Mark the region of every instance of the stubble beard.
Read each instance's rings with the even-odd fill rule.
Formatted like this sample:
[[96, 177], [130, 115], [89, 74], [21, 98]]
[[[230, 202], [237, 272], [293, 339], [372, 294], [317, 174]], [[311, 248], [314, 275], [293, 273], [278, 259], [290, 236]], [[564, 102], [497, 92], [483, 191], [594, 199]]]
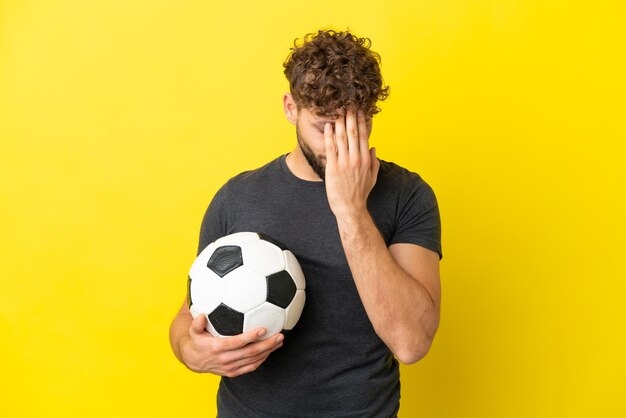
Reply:
[[315, 173], [323, 180], [325, 180], [325, 158], [321, 158], [317, 157], [313, 151], [303, 140], [298, 127], [296, 125], [296, 134], [298, 143], [301, 150], [306, 160]]

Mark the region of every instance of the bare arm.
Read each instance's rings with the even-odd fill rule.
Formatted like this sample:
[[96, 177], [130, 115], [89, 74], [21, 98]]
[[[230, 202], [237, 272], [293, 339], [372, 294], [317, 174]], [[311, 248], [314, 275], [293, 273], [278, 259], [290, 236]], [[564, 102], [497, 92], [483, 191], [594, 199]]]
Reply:
[[413, 244], [395, 244], [388, 248], [370, 216], [367, 212], [359, 218], [338, 221], [340, 234], [348, 262], [358, 291], [368, 316], [376, 332], [400, 361], [406, 364], [415, 363], [426, 355], [430, 348], [439, 324], [440, 301], [439, 270], [439, 257], [437, 253]]
[[170, 345], [177, 359], [184, 364], [183, 357], [182, 359], [180, 344], [185, 338], [189, 338], [189, 333], [193, 319], [193, 318], [187, 306], [187, 301], [186, 299], [171, 324], [169, 332]]
[[428, 352], [439, 323], [439, 257], [435, 252], [413, 244], [395, 244], [388, 249], [368, 211], [367, 198], [376, 182], [380, 164], [374, 149], [369, 148], [369, 136], [371, 132], [362, 113], [358, 115], [351, 111], [335, 120], [335, 133], [333, 134], [330, 123], [326, 123], [324, 133], [326, 154], [325, 183], [329, 204], [336, 218], [342, 243], [358, 292], [368, 316], [377, 333], [399, 360], [405, 363], [415, 363]]

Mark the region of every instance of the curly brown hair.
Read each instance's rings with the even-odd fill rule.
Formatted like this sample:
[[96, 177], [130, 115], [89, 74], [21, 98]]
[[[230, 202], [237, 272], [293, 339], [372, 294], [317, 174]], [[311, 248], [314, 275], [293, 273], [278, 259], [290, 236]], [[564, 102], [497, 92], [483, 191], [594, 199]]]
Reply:
[[307, 108], [319, 116], [338, 117], [336, 109], [341, 108], [347, 111], [363, 110], [367, 116], [373, 116], [382, 110], [376, 106], [378, 100], [383, 101], [389, 96], [389, 86], [383, 87], [383, 79], [379, 67], [380, 55], [369, 49], [372, 41], [367, 38], [359, 38], [350, 33], [349, 31], [337, 32], [333, 30], [318, 30], [317, 34], [307, 33], [303, 39], [303, 44], [299, 46], [296, 38], [290, 53], [283, 64], [285, 73], [290, 85], [290, 91], [298, 108]]

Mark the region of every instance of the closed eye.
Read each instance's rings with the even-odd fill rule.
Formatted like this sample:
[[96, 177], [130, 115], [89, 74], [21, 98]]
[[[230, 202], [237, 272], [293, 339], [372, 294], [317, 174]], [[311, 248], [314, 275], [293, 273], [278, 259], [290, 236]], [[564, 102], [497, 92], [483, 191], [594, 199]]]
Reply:
[[[322, 125], [317, 129], [322, 133], [324, 133], [324, 125]], [[334, 131], [335, 124], [333, 122], [331, 125], [331, 131]]]

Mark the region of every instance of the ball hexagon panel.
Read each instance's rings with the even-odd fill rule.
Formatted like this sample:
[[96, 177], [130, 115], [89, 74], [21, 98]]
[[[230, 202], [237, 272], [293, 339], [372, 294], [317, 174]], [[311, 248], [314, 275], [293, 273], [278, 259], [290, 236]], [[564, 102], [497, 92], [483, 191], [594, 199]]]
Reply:
[[254, 270], [250, 269], [247, 265], [243, 265], [230, 273], [221, 279], [221, 301], [227, 305], [241, 312], [246, 312], [262, 304], [266, 300], [267, 292], [267, 285], [265, 277]]
[[207, 316], [213, 328], [222, 336], [230, 336], [237, 335], [243, 332], [244, 318], [244, 314], [222, 303]]
[[220, 282], [221, 279], [209, 270], [205, 269], [203, 275], [197, 276], [189, 281], [189, 299], [190, 305], [194, 307], [199, 312], [208, 313], [214, 310], [220, 303], [220, 291], [221, 287]]
[[224, 337], [223, 335], [219, 334], [219, 333], [212, 324], [208, 317], [209, 316], [205, 314], [205, 315], [207, 318], [207, 324], [205, 328], [205, 330], [214, 336], [220, 337]]
[[285, 267], [285, 263], [283, 253], [279, 248], [267, 241], [261, 240], [246, 243], [243, 247], [243, 261], [244, 265], [256, 271], [265, 276], [282, 271]]
[[193, 305], [189, 307], [190, 312], [193, 318], [194, 319], [198, 317], [200, 315], [205, 315], [206, 317], [206, 314], [198, 310], [197, 310]]
[[285, 310], [273, 304], [267, 302], [248, 312], [244, 316], [243, 333], [257, 327], [262, 327], [266, 328], [266, 334], [260, 339], [266, 339], [279, 332], [282, 330], [285, 320]]
[[267, 301], [282, 308], [286, 308], [291, 302], [297, 290], [295, 283], [287, 271], [283, 270], [267, 277]]
[[212, 254], [207, 263], [207, 267], [220, 277], [223, 277], [237, 268], [243, 265], [242, 251], [240, 246], [232, 245], [228, 245], [224, 246], [218, 246]]
[[281, 249], [281, 250], [285, 250], [287, 249], [285, 245], [271, 237], [262, 233], [257, 233], [257, 234], [261, 240], [264, 240], [269, 242], [275, 245]]
[[297, 290], [297, 291], [292, 301], [289, 306], [285, 309], [286, 317], [284, 328], [286, 330], [291, 330], [295, 325], [298, 321], [302, 313], [305, 302], [305, 290]]
[[285, 262], [285, 268], [287, 272], [291, 275], [294, 280], [296, 284], [297, 289], [302, 290], [306, 289], [306, 284], [304, 274], [294, 254], [288, 250], [283, 251]]

